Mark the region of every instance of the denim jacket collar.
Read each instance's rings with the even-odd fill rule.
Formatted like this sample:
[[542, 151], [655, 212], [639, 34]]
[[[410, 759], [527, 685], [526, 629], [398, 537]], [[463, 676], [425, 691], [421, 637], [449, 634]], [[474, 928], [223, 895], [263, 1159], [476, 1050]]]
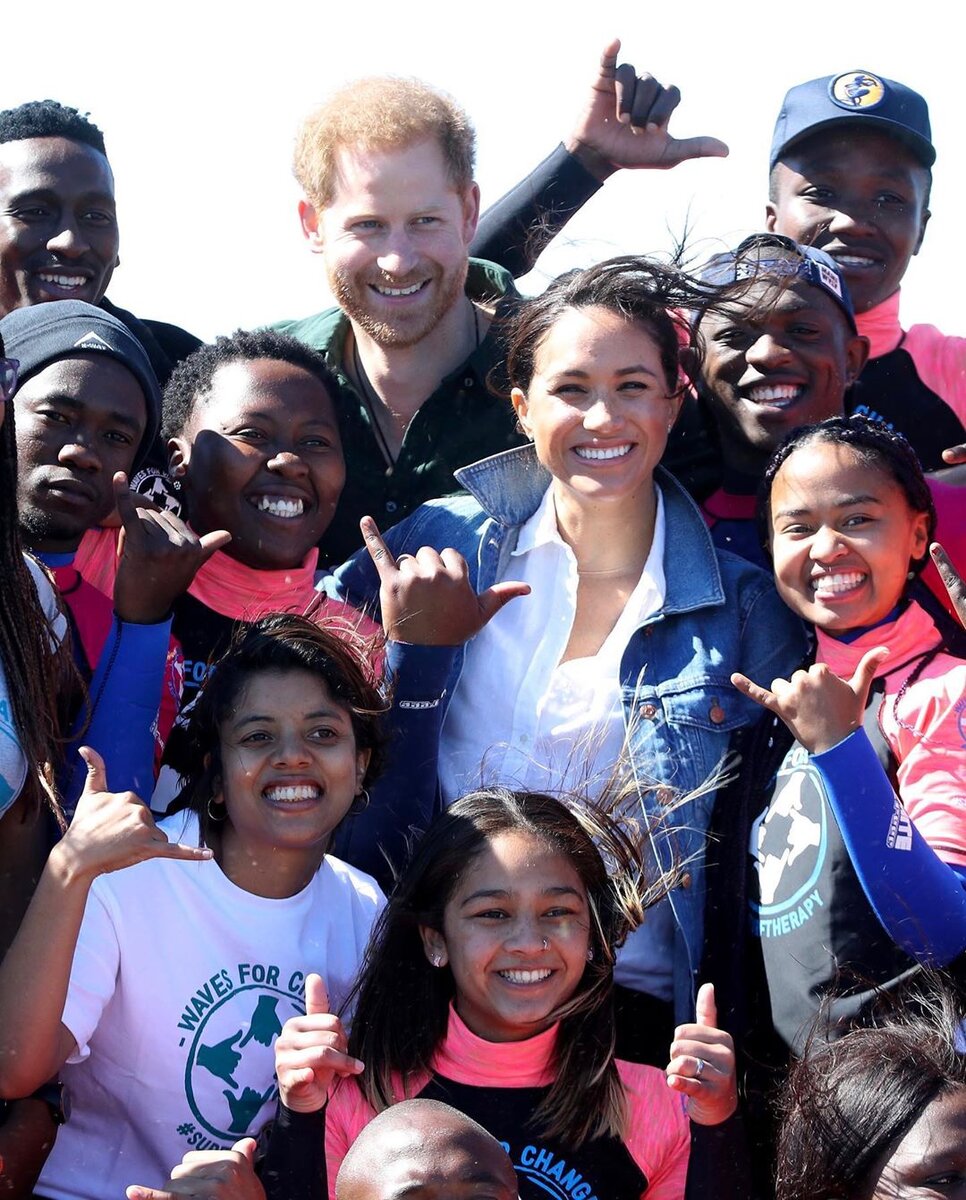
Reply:
[[[665, 564], [666, 594], [662, 615], [685, 612], [725, 603], [725, 594], [715, 549], [704, 519], [692, 499], [672, 475], [659, 466], [654, 476], [661, 489], [665, 505], [666, 539]], [[524, 445], [481, 460], [455, 472], [456, 479], [476, 499], [491, 518], [508, 529], [520, 527], [536, 511], [552, 480], [551, 474], [538, 462], [533, 445]], [[674, 547], [688, 545], [687, 561], [676, 559]]]

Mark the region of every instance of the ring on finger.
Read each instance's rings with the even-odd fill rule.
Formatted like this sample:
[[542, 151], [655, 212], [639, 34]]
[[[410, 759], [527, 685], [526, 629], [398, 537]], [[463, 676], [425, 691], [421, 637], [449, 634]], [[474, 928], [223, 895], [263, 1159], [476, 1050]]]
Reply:
[[704, 1071], [707, 1062], [701, 1057], [696, 1057], [696, 1067], [695, 1078], [700, 1079]]

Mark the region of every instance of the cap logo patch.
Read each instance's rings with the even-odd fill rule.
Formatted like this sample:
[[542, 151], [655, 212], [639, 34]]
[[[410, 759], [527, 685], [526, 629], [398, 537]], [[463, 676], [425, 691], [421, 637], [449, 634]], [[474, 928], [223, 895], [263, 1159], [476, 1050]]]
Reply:
[[837, 273], [825, 264], [812, 260], [817, 271], [822, 284], [830, 291], [840, 298], [842, 297], [842, 290], [841, 281]]
[[845, 109], [854, 111], [872, 109], [879, 105], [885, 97], [885, 86], [881, 79], [871, 73], [859, 71], [853, 71], [834, 77], [829, 86], [829, 95], [836, 104]]
[[95, 332], [91, 330], [75, 342], [73, 348], [77, 349], [103, 351], [113, 352], [113, 347]]

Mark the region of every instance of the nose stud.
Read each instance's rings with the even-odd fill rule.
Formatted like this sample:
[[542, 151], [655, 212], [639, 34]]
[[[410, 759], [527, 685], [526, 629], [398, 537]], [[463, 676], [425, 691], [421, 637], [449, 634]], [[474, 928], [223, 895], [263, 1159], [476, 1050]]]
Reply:
[[543, 950], [547, 950], [549, 947], [549, 941], [545, 936], [542, 940], [542, 946]]

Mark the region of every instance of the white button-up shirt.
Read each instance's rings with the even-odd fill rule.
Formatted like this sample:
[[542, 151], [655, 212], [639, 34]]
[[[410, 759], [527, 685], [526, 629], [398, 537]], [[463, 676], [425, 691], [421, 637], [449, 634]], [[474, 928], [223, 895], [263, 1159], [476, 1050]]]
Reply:
[[[576, 557], [558, 531], [552, 488], [548, 489], [538, 509], [520, 529], [507, 578], [529, 583], [532, 593], [507, 603], [467, 646], [462, 674], [443, 721], [439, 761], [442, 796], [447, 805], [476, 787], [498, 784], [518, 790], [598, 796], [612, 775], [624, 747], [625, 731], [620, 682], [620, 659], [636, 627], [663, 607], [665, 530], [663, 499], [655, 486], [656, 509], [652, 545], [638, 583], [597, 655], [561, 662], [573, 628], [579, 580]], [[623, 983], [671, 999], [672, 914], [665, 900], [648, 912], [646, 925], [628, 940], [620, 955], [617, 976]]]

